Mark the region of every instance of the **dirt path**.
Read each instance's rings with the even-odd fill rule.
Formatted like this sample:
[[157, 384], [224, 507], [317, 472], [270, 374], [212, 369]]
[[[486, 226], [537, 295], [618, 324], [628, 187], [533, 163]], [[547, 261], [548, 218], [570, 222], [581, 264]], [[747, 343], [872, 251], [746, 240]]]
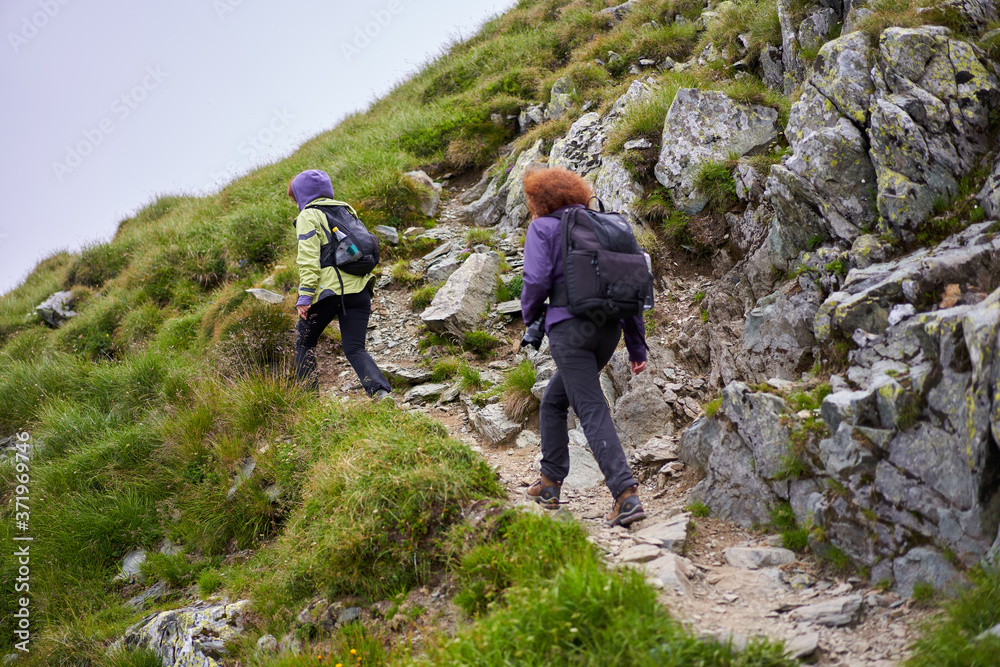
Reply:
[[[607, 528], [603, 517], [611, 507], [611, 496], [603, 484], [584, 488], [564, 488], [562, 511], [572, 512], [588, 529], [592, 540], [615, 566], [649, 568], [666, 561], [683, 575], [662, 585], [661, 599], [674, 615], [700, 634], [729, 638], [738, 643], [760, 636], [786, 640], [786, 644], [808, 655], [806, 661], [821, 665], [889, 667], [905, 659], [915, 628], [930, 612], [896, 596], [873, 589], [860, 577], [836, 575], [810, 555], [799, 555], [794, 562], [777, 567], [754, 569], [733, 566], [726, 558], [727, 548], [780, 546], [780, 538], [761, 532], [754, 533], [711, 517], [689, 518], [686, 541], [673, 549], [684, 556], [677, 560], [669, 549], [653, 547], [640, 531], [679, 516], [688, 504], [687, 492], [698, 480], [695, 471], [685, 471], [658, 489], [656, 475], [639, 490], [648, 519], [629, 528]], [[399, 398], [400, 408], [422, 412], [443, 423], [453, 437], [469, 444], [493, 466], [506, 485], [511, 503], [524, 503], [524, 489], [538, 477], [538, 445], [492, 447], [474, 432], [461, 400], [446, 404], [408, 405]], [[410, 368], [426, 367], [426, 357], [418, 350], [420, 319], [410, 308], [410, 292], [388, 284], [375, 293], [368, 348], [381, 367], [390, 364]], [[338, 345], [325, 335], [317, 349], [322, 389], [335, 395], [364, 396], [360, 386]], [[678, 323], [699, 310], [691, 298], [709, 279], [696, 277], [668, 279], [665, 287], [676, 299], [659, 299], [657, 320]], [[826, 602], [833, 604], [855, 596], [862, 597], [860, 620], [838, 628], [796, 618], [799, 609]], [[468, 228], [457, 219], [458, 197], [446, 201], [437, 226], [428, 233], [443, 242], [462, 238]], [[512, 352], [488, 362], [467, 360], [495, 378], [518, 362]], [[521, 325], [502, 318], [491, 324], [495, 334], [514, 340], [520, 337]], [[662, 326], [656, 336], [678, 335], [675, 327]], [[537, 435], [537, 416], [527, 427]]]

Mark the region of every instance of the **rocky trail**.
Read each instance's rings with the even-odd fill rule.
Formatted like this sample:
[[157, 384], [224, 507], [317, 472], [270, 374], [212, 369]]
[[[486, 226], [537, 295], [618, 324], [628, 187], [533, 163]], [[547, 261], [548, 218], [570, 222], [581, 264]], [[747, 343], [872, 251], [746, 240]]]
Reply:
[[[673, 364], [667, 341], [699, 312], [695, 297], [708, 278], [666, 276], [659, 285], [655, 321], [666, 323], [649, 332], [650, 366], [642, 377], [613, 379], [615, 360], [609, 366], [608, 385], [625, 383], [623, 388], [605, 387], [635, 471], [643, 483], [640, 492], [648, 519], [629, 528], [607, 528], [604, 518], [612, 502], [580, 431], [573, 431], [573, 470], [564, 485], [562, 509], [580, 520], [612, 566], [641, 568], [661, 592], [662, 604], [697, 633], [745, 643], [761, 636], [785, 641], [790, 654], [819, 665], [893, 665], [905, 658], [917, 625], [930, 613], [911, 599], [873, 588], [861, 577], [836, 572], [813, 556], [782, 549], [780, 536], [763, 529], [753, 532], [710, 516], [692, 517], [688, 492], [703, 474], [677, 460], [676, 449], [681, 429], [702, 412], [699, 404], [709, 398], [707, 381]], [[375, 294], [368, 349], [387, 374], [412, 386], [396, 394], [399, 409], [421, 412], [442, 423], [453, 437], [467, 443], [493, 466], [507, 487], [509, 502], [542, 512], [523, 498], [525, 489], [537, 476], [540, 454], [536, 412], [525, 424], [510, 423], [499, 408], [491, 418], [455, 386], [430, 382], [431, 359], [418, 349], [422, 320], [410, 307], [410, 291], [392, 283], [387, 265]], [[493, 383], [500, 383], [504, 373], [526, 357], [516, 349], [523, 329], [518, 312], [503, 314], [494, 306], [483, 327], [509, 344], [485, 362], [466, 353], [465, 360]], [[440, 241], [438, 249], [410, 267], [423, 272], [446, 255], [440, 248], [463, 249], [468, 226], [462, 221], [461, 193], [450, 193], [433, 230], [410, 230]], [[318, 348], [322, 391], [347, 399], [363, 396], [362, 389], [336, 343], [324, 336]], [[499, 250], [513, 267], [522, 259], [512, 242], [500, 241]], [[658, 404], [623, 405], [654, 388]], [[530, 352], [542, 379], [551, 357]], [[671, 416], [662, 420], [664, 408]]]

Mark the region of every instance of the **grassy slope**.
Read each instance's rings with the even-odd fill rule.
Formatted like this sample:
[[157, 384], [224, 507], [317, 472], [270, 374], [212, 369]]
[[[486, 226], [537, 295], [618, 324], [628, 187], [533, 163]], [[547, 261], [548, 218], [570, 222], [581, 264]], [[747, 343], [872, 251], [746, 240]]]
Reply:
[[[296, 278], [290, 222], [296, 211], [284, 195], [286, 182], [302, 168], [328, 170], [340, 197], [354, 203], [367, 224], [423, 224], [399, 175], [422, 164], [457, 170], [487, 167], [515, 135], [512, 126], [490, 121], [544, 100], [558, 77], [571, 75], [581, 98], [608, 105], [628, 86], [627, 64], [640, 56], [686, 58], [709, 38], [723, 44], [748, 27], [759, 36], [774, 33], [773, 1], [726, 22], [706, 36], [671, 20], [678, 13], [694, 19], [702, 8], [695, 0], [650, 0], [613, 30], [594, 13], [611, 3], [600, 0], [525, 0], [372, 106], [302, 146], [292, 157], [254, 172], [209, 197], [163, 197], [120, 225], [112, 242], [52, 256], [0, 302], [0, 434], [26, 431], [43, 444], [31, 464], [33, 657], [28, 664], [142, 664], [142, 656], [107, 659], [103, 647], [142, 615], [122, 606], [134, 589], [109, 582], [126, 552], [170, 538], [184, 547], [185, 557], [152, 559], [151, 569], [179, 588], [191, 583], [255, 600], [253, 631], [283, 633], [302, 604], [316, 595], [357, 595], [372, 602], [407, 589], [450, 567], [462, 581], [469, 610], [483, 614], [453, 642], [436, 645], [424, 660], [442, 664], [528, 661], [681, 664], [697, 655], [706, 664], [780, 664], [771, 648], [760, 647], [736, 659], [726, 648], [693, 641], [655, 605], [653, 593], [636, 577], [607, 572], [576, 529], [546, 520], [502, 519], [491, 534], [460, 540], [453, 529], [463, 504], [502, 493], [487, 466], [430, 421], [367, 405], [318, 403], [288, 383], [291, 316], [250, 299], [243, 290], [274, 274], [276, 289], [293, 294]], [[664, 77], [661, 93], [626, 117], [611, 146], [642, 134], [658, 145], [664, 115], [678, 86], [721, 87], [735, 96], [776, 105], [787, 115], [788, 104], [752, 80], [734, 83], [712, 68]], [[40, 323], [31, 308], [58, 288], [72, 289], [80, 316], [55, 332]], [[406, 657], [386, 653], [378, 640], [351, 632], [334, 640], [335, 650], [363, 647], [370, 663]], [[5, 505], [0, 541], [9, 544], [14, 531], [10, 506], [18, 481], [10, 464], [0, 466]], [[0, 596], [0, 650], [10, 649], [13, 597]], [[534, 128], [516, 146], [562, 134], [573, 117]], [[544, 576], [522, 565], [495, 578], [502, 563], [529, 563], [540, 549], [550, 551]], [[16, 566], [6, 549], [0, 551], [0, 588], [11, 591]], [[229, 493], [238, 472], [251, 454], [258, 464], [252, 480]], [[592, 62], [612, 49], [624, 58], [602, 68]], [[221, 557], [246, 548], [254, 555], [234, 565]], [[387, 262], [422, 249], [403, 245]], [[510, 634], [518, 622], [530, 627], [530, 634]], [[265, 491], [282, 489], [275, 503]], [[309, 664], [300, 658], [274, 664]]]

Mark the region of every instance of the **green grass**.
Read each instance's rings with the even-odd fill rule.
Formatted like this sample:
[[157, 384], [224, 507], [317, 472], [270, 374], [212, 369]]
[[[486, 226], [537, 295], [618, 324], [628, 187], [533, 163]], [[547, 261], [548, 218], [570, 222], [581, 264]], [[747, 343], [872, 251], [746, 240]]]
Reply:
[[495, 234], [491, 229], [475, 227], [468, 229], [464, 237], [465, 242], [469, 248], [480, 244], [495, 248], [497, 242]]
[[[711, 23], [698, 45], [699, 51], [712, 42], [719, 50], [727, 49], [732, 55], [732, 62], [745, 57], [751, 65], [756, 65], [766, 43], [778, 46], [782, 43], [781, 29], [778, 17], [775, 0], [736, 0], [722, 12], [717, 20]], [[750, 46], [744, 55], [740, 55], [744, 46], [738, 37], [748, 33], [750, 37]]]
[[695, 518], [704, 518], [710, 516], [710, 509], [700, 500], [696, 500], [685, 507], [685, 510], [691, 513]]
[[966, 667], [992, 664], [1000, 651], [1000, 638], [990, 636], [978, 641], [969, 641], [1000, 622], [1000, 572], [994, 569], [983, 569], [975, 568], [968, 573], [970, 585], [962, 589], [954, 599], [943, 602], [942, 610], [920, 629], [920, 637], [913, 646], [911, 656], [906, 662], [907, 667], [930, 667], [934, 665], [952, 665]]
[[449, 357], [435, 362], [432, 368], [431, 380], [437, 383], [444, 382], [453, 378], [459, 371], [461, 364], [460, 360], [454, 357]]
[[711, 418], [715, 416], [722, 404], [722, 398], [721, 396], [701, 406], [707, 418]]
[[533, 363], [526, 359], [506, 373], [502, 386], [504, 409], [508, 417], [514, 421], [522, 421], [533, 411], [538, 408], [538, 401], [531, 392], [537, 377], [537, 371]]
[[502, 302], [520, 299], [523, 288], [523, 276], [519, 274], [511, 278], [510, 282], [504, 283], [502, 281], [497, 290], [497, 301]]
[[802, 553], [808, 546], [808, 539], [809, 531], [808, 527], [799, 527], [794, 514], [789, 503], [783, 501], [771, 508], [771, 527], [779, 532], [784, 547]]
[[463, 363], [459, 370], [459, 380], [462, 390], [476, 392], [480, 391], [488, 387], [489, 383], [484, 379], [479, 371], [473, 367]]
[[501, 345], [502, 341], [491, 334], [480, 329], [464, 333], [463, 344], [463, 348], [480, 356], [486, 356]]
[[404, 286], [411, 287], [423, 282], [423, 276], [412, 271], [409, 266], [409, 262], [405, 260], [398, 260], [392, 267], [391, 272], [391, 276], [394, 282]]
[[410, 301], [411, 309], [415, 312], [421, 311], [429, 307], [437, 293], [444, 284], [444, 282], [432, 284], [417, 289], [412, 292]]
[[461, 587], [456, 601], [478, 619], [451, 639], [441, 639], [430, 646], [426, 656], [413, 662], [420, 665], [443, 664], [482, 665], [513, 664], [599, 665], [614, 664], [784, 666], [796, 663], [781, 656], [780, 646], [753, 641], [742, 653], [728, 645], [697, 639], [672, 619], [656, 599], [656, 592], [633, 570], [608, 570], [579, 523], [507, 511], [483, 529], [487, 537], [463, 555], [456, 574]]
[[735, 181], [732, 172], [732, 167], [727, 163], [708, 160], [699, 165], [694, 175], [694, 188], [707, 198], [706, 208], [720, 214], [737, 202]]

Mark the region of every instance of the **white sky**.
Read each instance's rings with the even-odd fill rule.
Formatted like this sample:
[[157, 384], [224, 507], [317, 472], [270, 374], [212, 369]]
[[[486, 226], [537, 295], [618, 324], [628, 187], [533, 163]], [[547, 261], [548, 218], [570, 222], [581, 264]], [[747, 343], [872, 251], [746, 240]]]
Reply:
[[[6, 100], [0, 112], [0, 295], [18, 285], [39, 260], [58, 250], [77, 250], [87, 242], [110, 239], [119, 222], [161, 194], [210, 192], [255, 165], [288, 155], [306, 140], [331, 127], [350, 112], [364, 107], [435, 55], [456, 36], [470, 37], [484, 20], [513, 6], [516, 0], [358, 0], [350, 3], [297, 0], [174, 0], [167, 2], [122, 0], [3, 0], [0, 10], [0, 87]], [[354, 47], [358, 29], [375, 35], [347, 58], [343, 45]]]

